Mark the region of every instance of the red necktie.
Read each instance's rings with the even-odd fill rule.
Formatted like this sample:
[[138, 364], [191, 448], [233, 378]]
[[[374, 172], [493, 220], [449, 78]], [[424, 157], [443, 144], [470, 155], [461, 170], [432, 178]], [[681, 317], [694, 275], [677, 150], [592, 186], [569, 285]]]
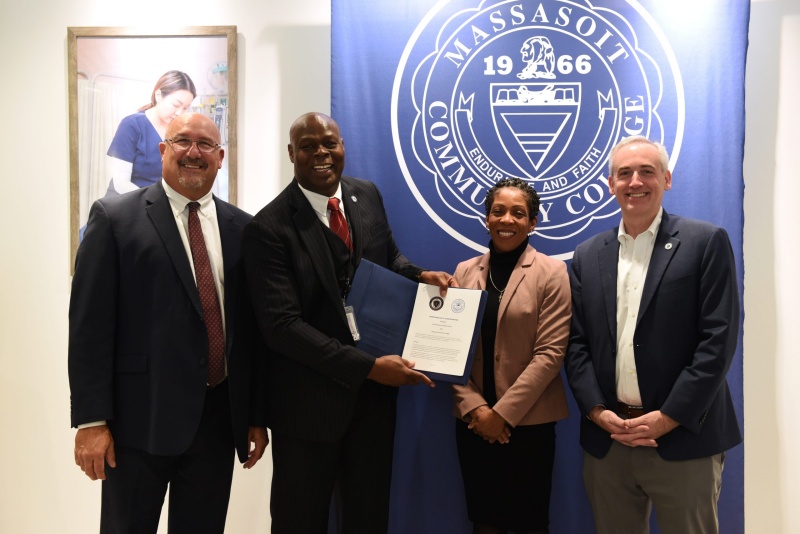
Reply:
[[189, 238], [195, 271], [196, 281], [201, 301], [208, 338], [209, 353], [208, 358], [208, 383], [211, 387], [215, 386], [223, 380], [225, 376], [224, 360], [225, 346], [220, 305], [212, 273], [209, 259], [197, 211], [200, 205], [197, 201], [188, 203], [189, 211]]
[[329, 219], [330, 223], [330, 229], [344, 242], [348, 249], [352, 251], [352, 245], [349, 230], [345, 219], [342, 213], [339, 209], [339, 200], [336, 198], [329, 198], [328, 201], [327, 207], [330, 211], [330, 215]]

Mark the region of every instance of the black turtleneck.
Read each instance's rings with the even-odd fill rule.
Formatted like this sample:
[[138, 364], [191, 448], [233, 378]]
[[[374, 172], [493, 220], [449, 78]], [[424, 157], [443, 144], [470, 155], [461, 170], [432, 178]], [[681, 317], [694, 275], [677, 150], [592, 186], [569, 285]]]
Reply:
[[[483, 396], [491, 408], [497, 401], [494, 374], [494, 364], [495, 356], [494, 352], [500, 303], [500, 293], [506, 288], [512, 272], [522, 254], [528, 246], [528, 237], [517, 248], [509, 252], [500, 252], [495, 249], [493, 242], [489, 244], [490, 253], [489, 268], [491, 275], [490, 280], [488, 272], [486, 286], [488, 296], [481, 327], [481, 333], [483, 356]], [[503, 298], [510, 298], [510, 294], [503, 293]]]

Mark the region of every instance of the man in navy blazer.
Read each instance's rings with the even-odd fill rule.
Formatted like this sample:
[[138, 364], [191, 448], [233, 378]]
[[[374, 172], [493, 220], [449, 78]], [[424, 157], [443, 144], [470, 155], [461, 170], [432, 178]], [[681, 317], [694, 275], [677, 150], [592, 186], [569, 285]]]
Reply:
[[[155, 533], [168, 485], [170, 490], [169, 533], [223, 534], [235, 453], [248, 469], [258, 461], [267, 445], [265, 396], [261, 390], [265, 365], [260, 363], [254, 315], [242, 287], [244, 280], [240, 256], [241, 234], [251, 216], [209, 193], [224, 156], [217, 128], [209, 118], [199, 114], [181, 114], [167, 128], [167, 139], [160, 144], [164, 180], [147, 188], [99, 200], [92, 206], [85, 236], [78, 251], [70, 301], [69, 371], [72, 426], [76, 427], [75, 461], [91, 480], [102, 479], [101, 533]], [[225, 371], [219, 384], [209, 384], [209, 341], [188, 234], [190, 202], [200, 203], [197, 211], [214, 283], [223, 318]]]
[[621, 226], [596, 236], [577, 246], [570, 271], [573, 305], [571, 335], [565, 366], [570, 386], [582, 413], [580, 439], [584, 452], [584, 481], [598, 533], [647, 532], [651, 507], [655, 507], [659, 525], [664, 533], [718, 533], [717, 507], [725, 451], [743, 441], [726, 379], [739, 339], [740, 308], [734, 257], [726, 231], [708, 223], [667, 214], [662, 207], [663, 194], [672, 184], [665, 147], [639, 136], [626, 138], [610, 151], [608, 187], [622, 208]]
[[[244, 245], [245, 264], [259, 326], [270, 353], [268, 396], [272, 437], [273, 473], [271, 496], [272, 533], [327, 533], [329, 508], [335, 485], [339, 487], [342, 532], [378, 534], [387, 530], [397, 386], [433, 382], [398, 355], [387, 355], [377, 359], [356, 348], [344, 304], [355, 269], [363, 258], [410, 278], [446, 288], [453, 278], [444, 272], [423, 271], [400, 253], [394, 241], [379, 192], [372, 182], [342, 176], [345, 160], [344, 144], [336, 121], [321, 113], [307, 113], [298, 118], [290, 128], [289, 158], [294, 165], [295, 179], [255, 217], [245, 230]], [[330, 230], [342, 216], [347, 219], [341, 236]], [[340, 208], [329, 207], [333, 197]]]

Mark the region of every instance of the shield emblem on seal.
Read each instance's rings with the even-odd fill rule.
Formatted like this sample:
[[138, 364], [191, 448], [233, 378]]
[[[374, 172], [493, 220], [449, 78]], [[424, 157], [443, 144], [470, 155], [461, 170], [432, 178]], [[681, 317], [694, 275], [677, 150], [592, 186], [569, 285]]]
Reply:
[[493, 83], [489, 85], [492, 116], [496, 132], [506, 154], [516, 168], [532, 180], [544, 175], [556, 164], [567, 148], [576, 128], [579, 116], [581, 97], [581, 83]]

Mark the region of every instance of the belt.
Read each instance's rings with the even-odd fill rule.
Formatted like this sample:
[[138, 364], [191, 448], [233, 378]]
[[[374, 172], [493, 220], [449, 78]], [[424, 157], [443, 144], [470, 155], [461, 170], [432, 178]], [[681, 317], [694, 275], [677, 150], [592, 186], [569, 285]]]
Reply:
[[618, 415], [629, 419], [643, 416], [645, 413], [642, 406], [632, 406], [618, 400], [617, 403], [617, 407], [616, 411]]

